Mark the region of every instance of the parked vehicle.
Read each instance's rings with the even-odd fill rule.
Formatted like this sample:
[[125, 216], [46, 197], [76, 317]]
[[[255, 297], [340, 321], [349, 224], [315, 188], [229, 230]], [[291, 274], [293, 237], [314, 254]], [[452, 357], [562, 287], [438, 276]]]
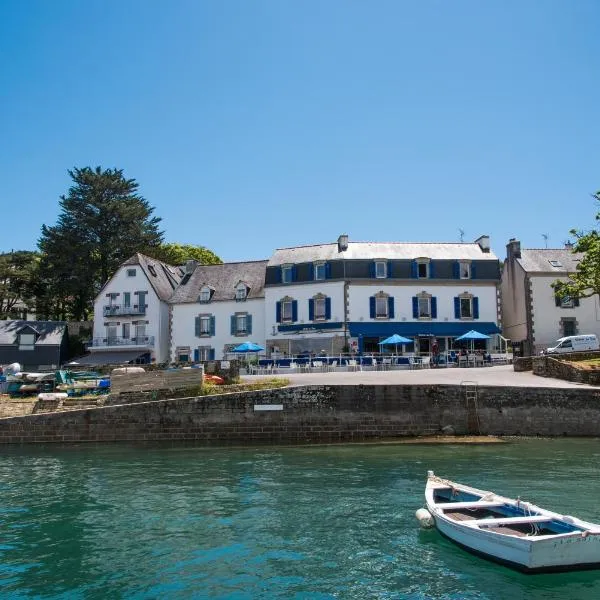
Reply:
[[584, 335], [567, 336], [558, 339], [553, 346], [548, 348], [545, 352], [546, 354], [561, 353], [565, 353], [577, 351], [592, 351], [600, 349], [600, 345], [597, 336], [594, 334], [586, 334]]
[[506, 498], [495, 494], [443, 479], [434, 475], [433, 471], [429, 471], [425, 493], [427, 509], [419, 509], [415, 515], [424, 527], [435, 525], [439, 532], [465, 549], [481, 556], [528, 573], [600, 568], [600, 525], [582, 521], [576, 518], [548, 511], [527, 502]]

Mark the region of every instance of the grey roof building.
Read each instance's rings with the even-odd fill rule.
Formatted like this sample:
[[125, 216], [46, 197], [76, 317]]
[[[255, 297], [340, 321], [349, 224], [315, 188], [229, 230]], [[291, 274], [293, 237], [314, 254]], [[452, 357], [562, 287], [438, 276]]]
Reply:
[[50, 321], [0, 320], [0, 365], [6, 365], [17, 361], [24, 370], [35, 370], [43, 368], [58, 368], [68, 357], [68, 334], [66, 322]]

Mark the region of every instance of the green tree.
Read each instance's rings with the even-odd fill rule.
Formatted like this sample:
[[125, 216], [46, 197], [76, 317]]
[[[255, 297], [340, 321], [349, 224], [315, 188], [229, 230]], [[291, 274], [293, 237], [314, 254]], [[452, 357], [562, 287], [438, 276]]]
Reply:
[[[584, 298], [600, 295], [600, 233], [594, 229], [586, 233], [574, 229], [569, 232], [576, 238], [572, 249], [574, 253], [583, 253], [582, 259], [577, 263], [576, 272], [569, 274], [569, 281], [555, 281], [552, 285], [556, 294], [561, 297]], [[593, 195], [596, 200], [600, 202], [600, 191]], [[600, 221], [600, 212], [596, 216], [596, 221]]]
[[38, 289], [40, 296], [40, 305], [48, 318], [87, 320], [93, 311], [93, 300], [101, 287], [124, 260], [139, 251], [150, 255], [162, 244], [163, 234], [159, 229], [160, 218], [153, 216], [154, 209], [138, 192], [139, 184], [133, 179], [125, 179], [122, 169], [85, 168], [69, 171], [73, 183], [66, 196], [61, 196], [59, 204], [61, 209], [56, 225], [48, 227], [44, 224], [38, 246], [42, 254], [39, 272]]
[[204, 265], [222, 264], [222, 260], [210, 250], [202, 246], [197, 246], [185, 244], [173, 243], [164, 243], [156, 250], [152, 251], [151, 256], [157, 259], [172, 265], [182, 265], [187, 260], [193, 259]]
[[34, 285], [39, 259], [39, 253], [21, 250], [0, 254], [0, 319], [20, 318], [26, 311], [34, 308], [35, 303], [34, 298], [35, 292]]

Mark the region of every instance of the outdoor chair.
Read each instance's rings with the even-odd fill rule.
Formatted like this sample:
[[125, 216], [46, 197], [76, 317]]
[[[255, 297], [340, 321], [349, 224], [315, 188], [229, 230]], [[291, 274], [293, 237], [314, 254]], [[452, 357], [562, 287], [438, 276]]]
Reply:
[[421, 368], [431, 368], [431, 357], [427, 356], [428, 357], [423, 357], [421, 360]]
[[356, 359], [349, 359], [347, 362], [348, 370], [351, 371], [357, 371], [360, 367]]
[[390, 370], [392, 367], [392, 359], [390, 358], [383, 358], [382, 361], [382, 370]]
[[465, 355], [459, 355], [458, 358], [458, 367], [468, 367], [468, 357]]
[[335, 371], [337, 367], [338, 363], [338, 361], [337, 360], [333, 360], [327, 367], [327, 370], [330, 371]]

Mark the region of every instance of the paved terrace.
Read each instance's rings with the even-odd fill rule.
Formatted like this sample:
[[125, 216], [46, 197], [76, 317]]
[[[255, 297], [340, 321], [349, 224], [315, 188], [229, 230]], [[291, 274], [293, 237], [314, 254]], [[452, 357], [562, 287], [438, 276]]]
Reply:
[[[441, 385], [459, 385], [464, 381], [475, 381], [480, 386], [506, 386], [548, 388], [570, 388], [593, 387], [586, 384], [577, 383], [556, 379], [537, 376], [530, 372], [514, 372], [512, 364], [479, 368], [445, 368], [410, 370], [338, 372], [286, 373], [285, 369], [281, 369], [275, 374], [288, 378], [292, 385]], [[242, 377], [250, 381], [265, 377], [260, 375]]]

